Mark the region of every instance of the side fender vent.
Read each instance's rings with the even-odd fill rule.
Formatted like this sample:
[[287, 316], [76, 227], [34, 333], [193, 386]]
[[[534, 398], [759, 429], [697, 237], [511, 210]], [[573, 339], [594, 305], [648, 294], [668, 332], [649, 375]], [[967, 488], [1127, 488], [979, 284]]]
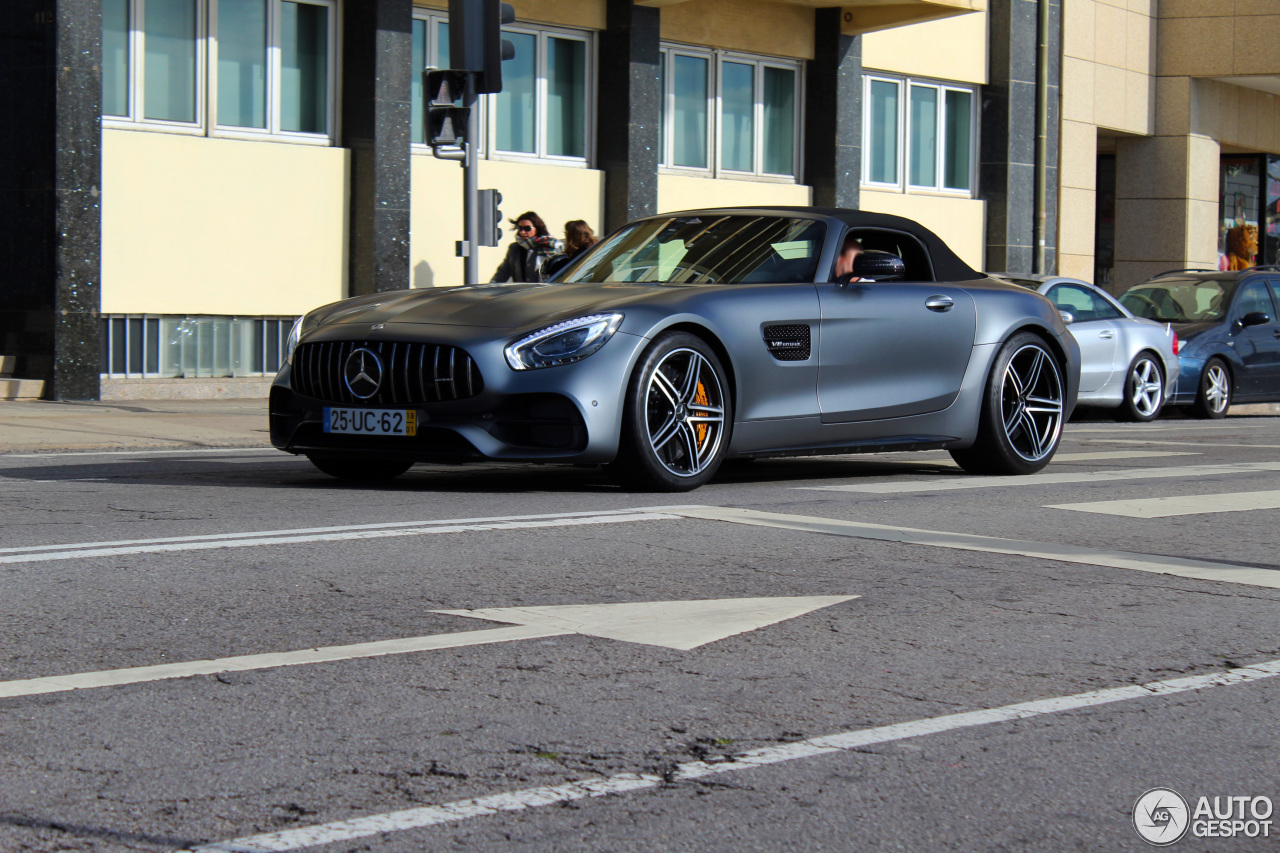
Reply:
[[769, 351], [778, 361], [801, 361], [809, 359], [811, 355], [811, 328], [807, 325], [776, 325], [764, 327], [763, 338]]

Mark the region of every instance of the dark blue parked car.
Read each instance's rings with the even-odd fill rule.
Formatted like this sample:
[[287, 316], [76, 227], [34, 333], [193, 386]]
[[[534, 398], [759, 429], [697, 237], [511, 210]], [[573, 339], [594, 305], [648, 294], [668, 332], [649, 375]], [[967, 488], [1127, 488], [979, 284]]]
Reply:
[[1232, 402], [1280, 402], [1280, 284], [1280, 267], [1266, 266], [1237, 271], [1180, 270], [1166, 273], [1128, 289], [1119, 301], [1135, 315], [1173, 324], [1179, 339], [1180, 372], [1168, 405], [1190, 405], [1198, 417], [1223, 418]]

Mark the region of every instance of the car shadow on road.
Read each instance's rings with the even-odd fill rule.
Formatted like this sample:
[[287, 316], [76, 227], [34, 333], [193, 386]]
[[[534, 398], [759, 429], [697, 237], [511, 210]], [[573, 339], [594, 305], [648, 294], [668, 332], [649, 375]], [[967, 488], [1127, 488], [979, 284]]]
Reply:
[[[618, 483], [603, 466], [512, 464], [485, 462], [459, 465], [419, 464], [396, 479], [381, 481], [343, 481], [319, 472], [303, 459], [292, 457], [231, 457], [225, 458], [175, 459], [171, 457], [135, 457], [119, 460], [0, 467], [0, 482], [65, 483], [267, 489], [478, 493], [593, 492], [623, 493], [628, 490]], [[960, 476], [964, 472], [948, 459], [925, 460], [883, 459], [866, 455], [749, 460], [728, 460], [706, 488], [728, 485], [819, 482], [917, 475]]]

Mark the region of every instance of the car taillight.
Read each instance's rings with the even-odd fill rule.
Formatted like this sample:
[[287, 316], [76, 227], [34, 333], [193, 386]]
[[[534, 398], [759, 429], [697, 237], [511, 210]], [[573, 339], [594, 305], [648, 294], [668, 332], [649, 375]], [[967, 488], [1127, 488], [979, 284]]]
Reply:
[[1174, 356], [1178, 355], [1180, 346], [1178, 337], [1176, 332], [1171, 332], [1172, 336], [1172, 349]]

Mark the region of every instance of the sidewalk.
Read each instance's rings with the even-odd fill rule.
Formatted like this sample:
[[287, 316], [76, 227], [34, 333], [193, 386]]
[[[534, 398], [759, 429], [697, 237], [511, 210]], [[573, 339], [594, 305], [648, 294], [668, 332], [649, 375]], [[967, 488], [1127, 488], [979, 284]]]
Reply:
[[234, 400], [158, 400], [91, 402], [0, 402], [0, 453], [70, 450], [100, 450], [221, 447], [270, 447], [266, 400]]

